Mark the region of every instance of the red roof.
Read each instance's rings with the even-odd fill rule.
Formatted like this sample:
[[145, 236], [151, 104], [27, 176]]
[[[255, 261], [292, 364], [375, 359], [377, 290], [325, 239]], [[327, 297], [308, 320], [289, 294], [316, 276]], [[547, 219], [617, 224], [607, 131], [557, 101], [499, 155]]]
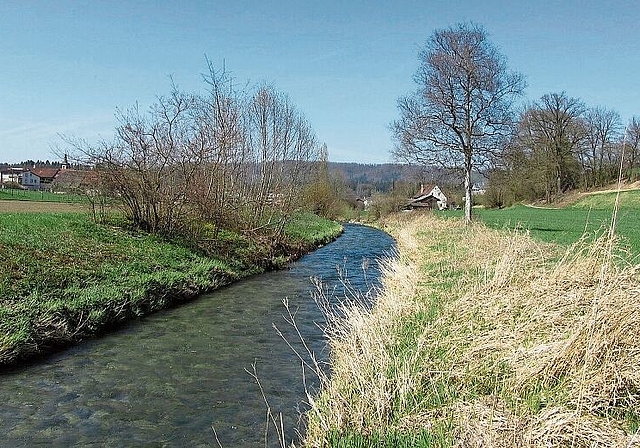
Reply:
[[29, 170], [31, 172], [42, 179], [43, 178], [47, 178], [52, 179], [55, 177], [59, 170], [58, 168], [33, 168]]
[[415, 199], [431, 194], [431, 193], [436, 186], [437, 185], [431, 184], [421, 184], [421, 188], [420, 192], [414, 195], [412, 199]]

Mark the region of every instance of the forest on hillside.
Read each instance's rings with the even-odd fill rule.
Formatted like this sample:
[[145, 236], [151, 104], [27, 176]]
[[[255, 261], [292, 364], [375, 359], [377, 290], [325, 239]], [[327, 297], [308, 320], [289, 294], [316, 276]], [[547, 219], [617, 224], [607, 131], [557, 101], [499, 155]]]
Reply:
[[419, 188], [420, 183], [429, 183], [450, 185], [455, 183], [455, 178], [444, 171], [433, 167], [395, 163], [372, 164], [341, 162], [328, 162], [329, 170], [332, 176], [337, 182], [341, 182], [358, 197], [369, 197], [376, 193], [389, 193], [399, 188], [410, 189]]

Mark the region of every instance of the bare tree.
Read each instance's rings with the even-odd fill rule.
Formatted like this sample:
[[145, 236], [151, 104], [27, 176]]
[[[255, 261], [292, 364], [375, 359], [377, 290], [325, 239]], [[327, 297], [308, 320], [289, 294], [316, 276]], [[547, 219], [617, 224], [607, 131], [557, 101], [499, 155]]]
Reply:
[[247, 144], [247, 127], [245, 114], [247, 93], [234, 87], [232, 77], [224, 70], [216, 71], [212, 64], [208, 62], [209, 72], [203, 77], [208, 87], [207, 95], [197, 96], [197, 106], [194, 111], [194, 124], [192, 144], [188, 149], [188, 156], [183, 159], [185, 167], [190, 173], [188, 195], [190, 203], [195, 206], [199, 220], [214, 224], [217, 231], [220, 227], [233, 228], [240, 228], [240, 216], [243, 205], [242, 197], [246, 196], [241, 176], [249, 159], [249, 150]]
[[190, 145], [192, 123], [189, 113], [193, 106], [194, 97], [178, 91], [174, 86], [169, 97], [160, 97], [147, 113], [141, 113], [137, 106], [118, 114], [119, 123], [113, 141], [103, 141], [93, 145], [81, 140], [63, 137], [75, 152], [74, 158], [86, 165], [93, 166], [91, 192], [99, 194], [117, 198], [133, 226], [152, 232], [169, 234], [179, 230], [180, 222], [174, 218], [180, 215], [187, 204], [185, 192], [187, 181], [186, 175], [175, 169], [179, 164], [185, 147]]
[[530, 160], [537, 160], [537, 166], [542, 166], [547, 183], [547, 201], [553, 192], [560, 193], [573, 186], [576, 181], [571, 174], [575, 171], [574, 167], [578, 164], [579, 153], [584, 139], [584, 124], [582, 120], [585, 108], [582, 102], [575, 98], [570, 98], [564, 92], [544, 95], [539, 101], [528, 108], [521, 117], [518, 136], [522, 146], [526, 147], [530, 155]]
[[616, 175], [616, 167], [618, 159], [617, 146], [622, 128], [621, 119], [617, 112], [601, 107], [596, 107], [587, 111], [584, 119], [585, 129], [586, 151], [583, 158], [585, 170], [586, 187], [601, 186], [612, 180]]
[[228, 229], [278, 239], [289, 216], [300, 204], [299, 198], [309, 177], [312, 163], [318, 156], [319, 145], [312, 128], [287, 97], [272, 88], [236, 89], [230, 76], [224, 71], [216, 71], [209, 62], [209, 72], [203, 77], [209, 89], [206, 95], [186, 94], [173, 86], [170, 96], [162, 97], [145, 113], [135, 107], [120, 114], [114, 141], [91, 145], [80, 142], [69, 141], [86, 162], [96, 167], [106, 191], [117, 198], [134, 226], [152, 232], [167, 234], [176, 232], [198, 237], [200, 233]]
[[471, 205], [472, 171], [486, 166], [491, 159], [498, 154], [504, 139], [511, 133], [513, 124], [512, 106], [515, 99], [523, 93], [525, 82], [522, 75], [508, 70], [505, 57], [493, 46], [483, 28], [469, 24], [460, 24], [455, 27], [435, 31], [420, 54], [420, 66], [415, 76], [415, 81], [419, 86], [418, 91], [399, 100], [401, 118], [391, 125], [398, 143], [393, 153], [396, 159], [430, 165], [439, 164], [448, 168], [462, 169], [464, 173], [465, 201], [465, 220], [471, 222]]
[[624, 149], [625, 153], [625, 173], [629, 181], [634, 181], [640, 178], [640, 119], [633, 117], [628, 125], [626, 130], [625, 145]]
[[258, 227], [270, 226], [275, 232], [280, 232], [285, 221], [289, 215], [300, 203], [302, 192], [301, 186], [305, 185], [309, 180], [312, 162], [319, 158], [319, 146], [314, 132], [304, 117], [293, 105], [287, 96], [270, 87], [263, 86], [255, 92], [249, 104], [247, 115], [250, 123], [249, 142], [252, 160], [250, 167], [254, 172], [250, 178], [252, 194], [249, 199], [251, 206], [251, 215], [247, 221]]

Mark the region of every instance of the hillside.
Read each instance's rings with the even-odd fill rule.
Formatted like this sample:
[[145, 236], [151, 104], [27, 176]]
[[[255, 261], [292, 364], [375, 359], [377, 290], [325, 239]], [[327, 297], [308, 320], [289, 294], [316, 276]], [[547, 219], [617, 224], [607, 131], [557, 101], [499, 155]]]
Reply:
[[[611, 193], [616, 193], [618, 190], [618, 184], [613, 184], [603, 188], [595, 189], [596, 190], [583, 191], [575, 190], [561, 196], [556, 200], [550, 204], [540, 202], [532, 204], [535, 206], [556, 208], [560, 208], [572, 205], [588, 197]], [[623, 184], [619, 187], [621, 192], [640, 190], [640, 181], [636, 182]]]
[[440, 182], [445, 176], [442, 171], [435, 169], [427, 169], [423, 167], [400, 164], [387, 163], [385, 164], [369, 164], [338, 162], [329, 162], [329, 169], [334, 178], [341, 180], [352, 190], [359, 196], [370, 196], [373, 191], [383, 193], [391, 191], [397, 183], [418, 184], [422, 181], [435, 182]]
[[[590, 241], [608, 230], [613, 218], [617, 194], [615, 191], [603, 191], [575, 194], [561, 206], [555, 203], [555, 207], [526, 205], [516, 205], [502, 209], [475, 209], [476, 216], [488, 226], [497, 229], [516, 229], [529, 231], [530, 235], [543, 241], [567, 245], [575, 243], [583, 238]], [[616, 234], [620, 240], [619, 245], [636, 255], [640, 255], [640, 228], [637, 224], [640, 220], [640, 190], [627, 189], [621, 192], [618, 201], [618, 210], [616, 214]]]

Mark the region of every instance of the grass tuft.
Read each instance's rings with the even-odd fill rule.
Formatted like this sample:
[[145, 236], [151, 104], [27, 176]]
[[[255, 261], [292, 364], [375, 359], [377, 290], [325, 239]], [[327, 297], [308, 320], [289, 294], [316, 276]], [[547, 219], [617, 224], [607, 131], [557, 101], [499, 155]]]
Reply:
[[403, 216], [387, 223], [387, 228], [397, 238], [400, 257], [387, 263], [384, 273], [384, 288], [373, 308], [345, 305], [339, 315], [330, 315], [328, 334], [331, 350], [331, 374], [311, 403], [306, 443], [310, 446], [382, 446], [394, 436], [428, 438], [427, 446], [511, 447], [530, 446], [634, 446], [640, 406], [640, 344], [636, 333], [640, 325], [640, 269], [626, 253], [613, 250], [606, 236], [581, 240], [565, 248], [543, 243], [520, 231], [499, 232], [478, 224], [469, 228], [455, 221], [426, 216], [407, 218]]

